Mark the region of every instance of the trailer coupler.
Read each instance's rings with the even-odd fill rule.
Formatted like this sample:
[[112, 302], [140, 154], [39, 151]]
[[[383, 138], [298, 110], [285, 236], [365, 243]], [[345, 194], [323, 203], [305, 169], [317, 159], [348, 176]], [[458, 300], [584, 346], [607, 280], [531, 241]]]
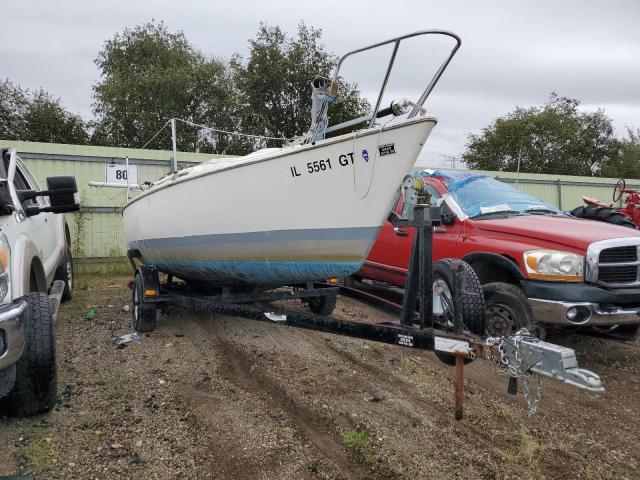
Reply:
[[526, 329], [522, 329], [515, 334], [501, 337], [490, 337], [486, 339], [486, 355], [488, 359], [498, 364], [501, 370], [510, 377], [510, 393], [515, 393], [517, 389], [517, 378], [524, 379], [524, 391], [529, 411], [533, 414], [540, 400], [540, 383], [537, 378], [535, 395], [530, 391], [529, 384], [535, 374], [546, 376], [565, 383], [593, 392], [603, 392], [604, 388], [598, 375], [586, 369], [579, 368], [574, 349], [545, 342], [532, 335]]

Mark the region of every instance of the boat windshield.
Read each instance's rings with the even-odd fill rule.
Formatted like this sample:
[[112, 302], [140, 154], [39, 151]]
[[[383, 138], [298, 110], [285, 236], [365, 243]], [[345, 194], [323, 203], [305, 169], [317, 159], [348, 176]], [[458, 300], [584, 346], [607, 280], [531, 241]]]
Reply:
[[476, 218], [515, 215], [566, 215], [562, 211], [505, 183], [485, 175], [455, 172], [451, 173], [439, 171], [431, 175], [445, 178], [444, 182], [450, 194], [469, 218]]

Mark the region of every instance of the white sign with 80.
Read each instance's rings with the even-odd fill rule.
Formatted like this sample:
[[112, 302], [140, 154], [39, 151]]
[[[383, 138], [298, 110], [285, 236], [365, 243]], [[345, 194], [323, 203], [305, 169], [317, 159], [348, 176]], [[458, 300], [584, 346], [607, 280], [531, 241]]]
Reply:
[[120, 164], [106, 164], [106, 183], [127, 184], [127, 178], [130, 185], [138, 185], [138, 165], [129, 165], [128, 172], [126, 165]]

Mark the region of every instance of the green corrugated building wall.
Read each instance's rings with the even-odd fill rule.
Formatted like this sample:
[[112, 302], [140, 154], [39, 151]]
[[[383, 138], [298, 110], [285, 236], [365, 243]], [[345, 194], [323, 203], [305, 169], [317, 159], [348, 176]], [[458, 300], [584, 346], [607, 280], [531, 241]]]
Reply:
[[[121, 211], [126, 202], [126, 189], [88, 186], [91, 181], [105, 182], [106, 178], [106, 165], [113, 163], [124, 165], [127, 155], [131, 165], [138, 165], [138, 182], [153, 181], [168, 173], [172, 152], [168, 151], [26, 142], [0, 140], [0, 147], [14, 147], [38, 181], [41, 188], [45, 188], [47, 176], [64, 175], [75, 175], [81, 197], [82, 207], [80, 212], [66, 215], [74, 243], [73, 250], [76, 257], [85, 259], [85, 264], [121, 262], [126, 252], [126, 241], [123, 234]], [[581, 204], [583, 195], [601, 199], [610, 203], [613, 188], [617, 179], [588, 177], [526, 174], [518, 174], [511, 172], [488, 172], [483, 172], [496, 177], [559, 208], [569, 210]], [[179, 166], [190, 166], [215, 158], [221, 155], [177, 152]], [[628, 186], [640, 188], [629, 181]]]
[[[153, 181], [168, 173], [172, 152], [170, 151], [57, 144], [0, 140], [0, 148], [14, 148], [36, 178], [41, 189], [45, 189], [47, 176], [66, 175], [75, 176], [81, 197], [81, 212], [66, 214], [72, 237], [74, 256], [81, 258], [92, 259], [92, 263], [121, 262], [126, 252], [126, 242], [122, 229], [121, 209], [126, 203], [126, 189], [88, 186], [91, 181], [106, 182], [106, 165], [113, 163], [123, 165], [127, 156], [131, 165], [138, 165], [138, 182]], [[195, 165], [220, 155], [179, 152], [177, 153], [179, 167]]]

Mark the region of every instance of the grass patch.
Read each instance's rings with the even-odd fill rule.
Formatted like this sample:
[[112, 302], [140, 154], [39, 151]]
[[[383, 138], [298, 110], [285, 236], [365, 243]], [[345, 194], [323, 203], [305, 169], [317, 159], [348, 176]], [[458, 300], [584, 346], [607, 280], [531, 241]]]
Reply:
[[107, 425], [109, 418], [107, 414], [102, 411], [92, 411], [87, 413], [84, 417], [82, 422], [79, 427], [82, 429], [87, 429], [92, 430], [99, 429]]
[[16, 446], [16, 455], [19, 461], [30, 473], [43, 478], [49, 478], [50, 474], [54, 473], [55, 464], [52, 462], [58, 455], [57, 449], [53, 441], [50, 436], [51, 430], [47, 429], [33, 427], [28, 429], [23, 435], [24, 440]]
[[104, 392], [105, 396], [108, 400], [129, 400], [133, 398], [135, 393], [133, 389], [126, 385], [119, 383], [114, 384], [108, 384], [105, 388]]
[[353, 430], [344, 435], [344, 443], [350, 448], [354, 449], [359, 455], [363, 455], [368, 452], [368, 451], [373, 444], [373, 440], [368, 432], [365, 431]]
[[401, 373], [409, 375], [415, 373], [416, 364], [410, 357], [402, 354], [398, 363], [397, 368]]
[[525, 464], [531, 467], [536, 466], [539, 452], [541, 450], [541, 446], [537, 441], [523, 425], [514, 432], [514, 435], [519, 445], [518, 456], [525, 460]]

